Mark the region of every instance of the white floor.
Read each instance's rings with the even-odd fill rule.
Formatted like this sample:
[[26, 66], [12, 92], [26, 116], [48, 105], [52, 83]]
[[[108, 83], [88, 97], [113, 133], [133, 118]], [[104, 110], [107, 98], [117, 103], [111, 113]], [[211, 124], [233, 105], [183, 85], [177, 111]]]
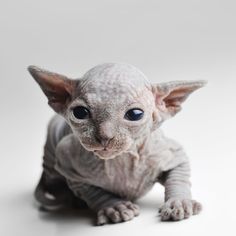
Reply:
[[[209, 0], [191, 1], [164, 1], [128, 0], [112, 1], [108, 0], [94, 1], [24, 1], [2, 0], [0, 4], [0, 132], [0, 235], [6, 236], [21, 235], [102, 235], [106, 234], [119, 235], [123, 234], [148, 235], [206, 235], [235, 235], [236, 209], [236, 154], [235, 148], [236, 118], [235, 102], [236, 98], [236, 18], [234, 1], [214, 1]], [[89, 68], [100, 62], [121, 61], [136, 65], [153, 81], [158, 82], [187, 79], [205, 79], [209, 81], [206, 87], [193, 94], [183, 106], [182, 112], [162, 126], [167, 135], [176, 139], [184, 145], [190, 157], [192, 166], [193, 197], [203, 203], [204, 209], [201, 214], [180, 222], [162, 223], [158, 217], [158, 207], [163, 203], [163, 188], [157, 185], [149, 194], [139, 201], [141, 212], [140, 216], [129, 222], [115, 225], [108, 225], [101, 227], [94, 227], [94, 214], [86, 210], [80, 211], [68, 211], [52, 214], [38, 210], [32, 194], [41, 172], [41, 158], [47, 123], [53, 113], [48, 107], [43, 94], [27, 73], [26, 68], [29, 64], [35, 64], [73, 77], [80, 76]]]

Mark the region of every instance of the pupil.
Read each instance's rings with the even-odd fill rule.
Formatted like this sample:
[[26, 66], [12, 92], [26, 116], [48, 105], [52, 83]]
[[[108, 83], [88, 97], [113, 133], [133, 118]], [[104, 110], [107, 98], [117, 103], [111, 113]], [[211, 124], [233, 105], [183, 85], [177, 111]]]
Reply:
[[138, 109], [132, 109], [128, 111], [127, 111], [125, 115], [125, 118], [132, 121], [140, 120], [143, 116], [144, 112], [142, 110]]
[[73, 110], [73, 115], [78, 119], [85, 119], [89, 117], [89, 110], [86, 108], [82, 106], [77, 106], [79, 107], [75, 107]]

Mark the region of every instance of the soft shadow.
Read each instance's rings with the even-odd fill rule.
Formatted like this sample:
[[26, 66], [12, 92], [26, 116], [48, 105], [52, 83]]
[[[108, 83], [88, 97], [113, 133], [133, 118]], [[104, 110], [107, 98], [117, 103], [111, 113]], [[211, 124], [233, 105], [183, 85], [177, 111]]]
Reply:
[[10, 204], [15, 207], [18, 208], [20, 207], [22, 211], [33, 211], [33, 214], [38, 215], [39, 219], [44, 222], [52, 222], [57, 224], [58, 225], [62, 224], [66, 224], [70, 225], [75, 223], [78, 224], [78, 222], [89, 225], [89, 226], [94, 225], [95, 225], [95, 221], [96, 217], [94, 212], [87, 208], [83, 209], [79, 208], [74, 208], [70, 207], [61, 209], [60, 210], [50, 211], [43, 210], [34, 198], [33, 192], [27, 191], [29, 192], [22, 192], [17, 194], [13, 194], [11, 198], [9, 198]]
[[68, 208], [52, 211], [47, 211], [43, 209], [40, 207], [38, 207], [39, 217], [41, 220], [45, 221], [50, 222], [50, 221], [55, 223], [56, 222], [60, 224], [62, 223], [71, 224], [81, 222], [79, 223], [83, 222], [90, 225], [94, 225], [94, 221], [95, 215], [90, 209]]
[[71, 224], [69, 225], [76, 223], [77, 225], [79, 221], [80, 225], [81, 223], [91, 225], [89, 226], [94, 225], [95, 213], [86, 207], [82, 208], [76, 207], [65, 207], [61, 209], [55, 210], [50, 211], [43, 208], [34, 200], [34, 207], [38, 212], [39, 218], [43, 221], [49, 222], [53, 222], [59, 224]]
[[[33, 196], [33, 192], [27, 191], [29, 192], [20, 193], [11, 198], [10, 203], [17, 206], [21, 205], [21, 211], [22, 207], [26, 209], [31, 211], [31, 214], [38, 216], [39, 220], [48, 224], [49, 223], [55, 224], [59, 227], [62, 225], [69, 227], [73, 225], [78, 225], [78, 224], [91, 227], [92, 226], [96, 226], [96, 215], [93, 211], [89, 209], [71, 208], [66, 208], [58, 210], [52, 211], [48, 211], [41, 208], [37, 203]], [[163, 203], [163, 198], [160, 196], [156, 198], [146, 196], [136, 202], [140, 207], [141, 211], [151, 212], [156, 216], [157, 220], [161, 222], [158, 211], [160, 207]], [[142, 217], [142, 214], [139, 216]]]

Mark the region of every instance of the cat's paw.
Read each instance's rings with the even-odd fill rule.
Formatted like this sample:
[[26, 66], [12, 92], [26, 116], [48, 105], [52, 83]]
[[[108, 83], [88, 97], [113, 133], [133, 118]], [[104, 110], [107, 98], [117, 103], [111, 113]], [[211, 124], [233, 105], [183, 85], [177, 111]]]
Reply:
[[97, 214], [97, 225], [103, 225], [109, 223], [109, 222], [114, 223], [118, 223], [126, 221], [128, 221], [139, 215], [139, 206], [129, 201], [125, 202], [119, 202], [111, 206], [105, 207], [99, 210]]
[[162, 221], [167, 221], [171, 220], [175, 221], [182, 220], [188, 218], [192, 215], [196, 215], [197, 214], [201, 211], [202, 207], [202, 205], [198, 202], [194, 200], [186, 199], [169, 199], [168, 201], [163, 204], [163, 205], [159, 210], [159, 211], [161, 218]]

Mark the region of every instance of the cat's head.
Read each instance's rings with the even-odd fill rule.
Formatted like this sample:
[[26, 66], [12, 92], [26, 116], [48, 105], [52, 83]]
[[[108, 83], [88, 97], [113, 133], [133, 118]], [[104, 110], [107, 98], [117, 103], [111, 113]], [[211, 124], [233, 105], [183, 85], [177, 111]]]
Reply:
[[85, 149], [92, 151], [98, 156], [103, 159], [113, 158], [125, 151], [138, 140], [144, 138], [157, 128], [166, 119], [173, 116], [181, 109], [181, 105], [188, 95], [205, 84], [205, 81], [178, 81], [166, 83], [152, 84], [148, 81], [143, 73], [133, 66], [125, 64], [115, 63], [106, 63], [97, 66], [88, 71], [82, 78], [74, 80], [70, 79], [65, 76], [43, 70], [34, 66], [28, 67], [29, 71], [38, 83], [47, 97], [49, 105], [58, 113], [65, 118]]

